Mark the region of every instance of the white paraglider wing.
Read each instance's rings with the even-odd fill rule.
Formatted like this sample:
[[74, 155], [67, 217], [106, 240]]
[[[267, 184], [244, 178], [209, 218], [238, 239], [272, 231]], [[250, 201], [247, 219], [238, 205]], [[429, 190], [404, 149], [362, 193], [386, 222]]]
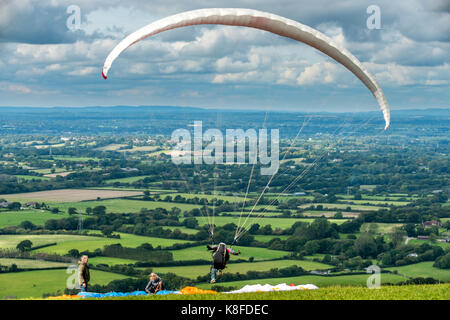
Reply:
[[141, 40], [164, 31], [187, 26], [207, 24], [213, 24], [250, 27], [263, 30], [299, 41], [313, 47], [329, 56], [344, 66], [363, 82], [366, 87], [370, 90], [377, 101], [383, 113], [385, 124], [385, 129], [389, 128], [390, 120], [390, 113], [389, 106], [383, 92], [371, 74], [366, 70], [358, 59], [345, 49], [340, 47], [331, 39], [319, 31], [295, 21], [280, 16], [265, 12], [248, 9], [220, 8], [212, 8], [189, 11], [167, 17], [152, 23], [134, 32], [121, 41], [109, 54], [105, 61], [102, 72], [103, 77], [106, 79], [109, 70], [114, 60], [126, 49], [130, 46]]

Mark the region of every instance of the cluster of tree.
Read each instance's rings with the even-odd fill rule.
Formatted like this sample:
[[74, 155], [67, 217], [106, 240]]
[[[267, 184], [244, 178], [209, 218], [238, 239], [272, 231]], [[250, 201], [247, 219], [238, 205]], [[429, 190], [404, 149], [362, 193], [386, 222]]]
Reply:
[[145, 243], [136, 248], [132, 248], [124, 247], [120, 244], [116, 244], [105, 246], [102, 252], [103, 256], [119, 258], [128, 259], [132, 259], [142, 261], [153, 261], [158, 263], [165, 262], [173, 261], [173, 255], [170, 251], [157, 250], [153, 250], [153, 247], [149, 244]]
[[8, 266], [0, 264], [0, 273], [4, 273], [15, 272], [20, 271], [20, 270], [16, 264], [12, 264]]
[[444, 250], [439, 246], [434, 246], [426, 243], [419, 245], [401, 245], [397, 247], [382, 253], [377, 257], [381, 262], [382, 266], [386, 267], [391, 266], [399, 266], [421, 262], [426, 261], [434, 261], [445, 254]]
[[450, 269], [450, 253], [448, 253], [442, 256], [438, 257], [433, 265], [435, 267], [443, 269]]

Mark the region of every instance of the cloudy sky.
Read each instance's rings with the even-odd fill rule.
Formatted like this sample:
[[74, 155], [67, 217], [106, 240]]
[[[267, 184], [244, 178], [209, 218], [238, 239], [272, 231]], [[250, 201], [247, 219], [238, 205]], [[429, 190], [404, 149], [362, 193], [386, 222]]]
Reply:
[[[114, 64], [106, 81], [100, 76], [103, 63], [110, 50], [123, 38], [140, 27], [169, 15], [184, 11], [210, 7], [233, 7], [248, 8], [271, 12], [303, 23], [321, 31], [354, 54], [377, 79], [393, 109], [438, 107], [450, 109], [450, 1], [446, 0], [387, 0], [353, 1], [317, 0], [313, 1], [293, 0], [249, 0], [237, 1], [189, 0], [130, 0], [126, 1], [110, 0], [0, 0], [0, 106], [75, 106], [142, 105], [175, 105], [220, 108], [271, 109], [315, 111], [377, 110], [376, 102], [368, 90], [347, 70], [323, 54], [301, 43], [262, 31], [240, 27], [210, 26], [198, 26], [169, 31], [141, 42], [126, 51]], [[371, 4], [380, 7], [381, 29], [368, 29], [366, 22], [370, 15], [366, 10]], [[73, 8], [79, 8], [81, 18], [79, 28], [74, 28]]]

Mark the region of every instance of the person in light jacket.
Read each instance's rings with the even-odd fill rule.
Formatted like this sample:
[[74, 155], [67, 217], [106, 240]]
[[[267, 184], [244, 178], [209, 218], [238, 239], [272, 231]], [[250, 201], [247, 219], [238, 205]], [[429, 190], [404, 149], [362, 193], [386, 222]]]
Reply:
[[87, 255], [83, 255], [78, 263], [79, 267], [78, 268], [78, 279], [80, 286], [81, 292], [87, 292], [88, 290], [88, 284], [90, 280], [90, 274], [88, 262], [88, 257]]

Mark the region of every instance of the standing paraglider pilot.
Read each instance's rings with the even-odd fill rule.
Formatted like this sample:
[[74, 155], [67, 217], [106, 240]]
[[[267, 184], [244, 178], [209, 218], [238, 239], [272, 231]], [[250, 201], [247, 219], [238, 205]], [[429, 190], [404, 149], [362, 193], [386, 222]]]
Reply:
[[216, 283], [217, 271], [221, 277], [222, 271], [226, 266], [231, 254], [239, 256], [240, 252], [236, 252], [231, 248], [227, 248], [225, 243], [221, 242], [218, 246], [215, 245], [211, 246], [207, 245], [207, 249], [213, 251], [213, 263], [211, 267], [211, 279], [210, 283]]
[[90, 273], [88, 263], [88, 257], [87, 255], [83, 255], [78, 263], [79, 264], [78, 273], [78, 279], [80, 286], [81, 292], [87, 292], [88, 290], [88, 284], [90, 280]]

